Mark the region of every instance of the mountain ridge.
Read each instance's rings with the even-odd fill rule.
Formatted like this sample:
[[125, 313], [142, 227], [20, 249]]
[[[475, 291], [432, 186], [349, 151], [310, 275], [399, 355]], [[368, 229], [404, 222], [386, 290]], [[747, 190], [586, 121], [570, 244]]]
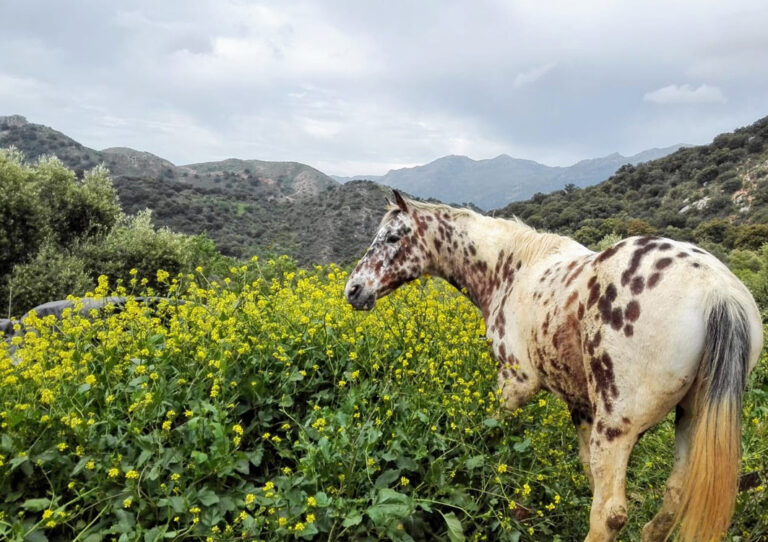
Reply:
[[660, 158], [689, 145], [679, 144], [662, 148], [656, 147], [628, 156], [615, 152], [605, 156], [580, 160], [569, 166], [550, 166], [530, 159], [516, 158], [504, 153], [492, 158], [474, 159], [464, 155], [446, 155], [422, 165], [393, 169], [381, 176], [367, 175], [348, 177], [332, 176], [337, 182], [348, 182], [355, 179], [367, 179], [410, 192], [419, 197], [440, 199], [444, 201], [472, 203], [485, 210], [501, 207], [513, 201], [525, 200], [538, 192], [546, 193], [563, 188], [570, 183], [583, 188], [592, 185], [608, 178], [623, 165], [629, 163], [634, 165], [650, 160]]

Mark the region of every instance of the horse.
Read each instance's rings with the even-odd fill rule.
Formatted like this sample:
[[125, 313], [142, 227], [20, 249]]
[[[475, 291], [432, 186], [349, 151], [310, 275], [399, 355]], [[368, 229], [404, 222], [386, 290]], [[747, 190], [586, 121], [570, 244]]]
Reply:
[[348, 277], [344, 295], [355, 310], [372, 310], [376, 300], [424, 274], [440, 276], [469, 297], [482, 313], [493, 354], [499, 365], [498, 382], [506, 409], [515, 410], [543, 389], [565, 401], [578, 434], [579, 454], [593, 492], [586, 542], [613, 541], [628, 519], [625, 491], [626, 470], [631, 451], [643, 433], [675, 409], [675, 461], [667, 481], [662, 507], [642, 531], [642, 541], [665, 541], [679, 524], [679, 538], [685, 542], [719, 540], [729, 527], [736, 500], [741, 449], [741, 415], [744, 387], [762, 349], [762, 325], [759, 310], [749, 291], [716, 257], [691, 244], [653, 236], [629, 237], [598, 253], [565, 236], [539, 232], [519, 221], [488, 217], [470, 210], [410, 200], [396, 191], [369, 249]]

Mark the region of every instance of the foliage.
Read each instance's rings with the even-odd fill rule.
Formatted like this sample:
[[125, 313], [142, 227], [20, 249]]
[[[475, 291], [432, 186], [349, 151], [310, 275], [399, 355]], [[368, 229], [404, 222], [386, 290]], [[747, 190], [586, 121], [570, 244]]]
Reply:
[[94, 284], [99, 275], [106, 275], [113, 279], [129, 280], [132, 268], [141, 276], [150, 277], [150, 287], [160, 287], [155, 278], [155, 270], [160, 268], [174, 275], [192, 270], [195, 266], [204, 263], [211, 265], [220, 260], [225, 261], [216, 251], [212, 242], [202, 236], [188, 236], [170, 231], [166, 228], [154, 229], [150, 210], [142, 211], [131, 217], [122, 217], [119, 223], [106, 234], [82, 245], [78, 249], [78, 253], [82, 255]]
[[751, 291], [762, 311], [763, 315], [764, 321], [768, 320], [768, 243], [763, 245], [759, 251], [740, 249], [733, 250], [729, 255], [727, 260], [730, 268], [748, 287]]
[[332, 261], [349, 262], [361, 255], [376, 230], [385, 206], [385, 196], [392, 193], [386, 188], [371, 182], [350, 182], [309, 197], [283, 198], [267, 197], [243, 185], [235, 185], [231, 188], [198, 186], [187, 182], [170, 183], [159, 180], [131, 178], [115, 180], [115, 185], [125, 212], [132, 214], [149, 206], [153, 211], [153, 218], [157, 224], [185, 234], [204, 234], [214, 241], [218, 250], [227, 256], [244, 258], [252, 255], [289, 254], [304, 266]]
[[[346, 274], [334, 265], [305, 272], [284, 259], [233, 268], [228, 276], [210, 283], [202, 273], [178, 275], [173, 281], [161, 270], [154, 276], [173, 296], [154, 310], [135, 302], [87, 318], [72, 311], [62, 320], [29, 318], [25, 335], [14, 339], [15, 361], [0, 349], [0, 483], [5, 490], [0, 505], [0, 535], [10, 540], [96, 540], [110, 535], [120, 540], [198, 539], [203, 540], [263, 539], [426, 540], [438, 539], [575, 540], [586, 535], [590, 491], [577, 457], [575, 437], [565, 406], [544, 393], [524, 408], [504, 416], [496, 387], [496, 365], [485, 342], [483, 324], [475, 308], [441, 281], [420, 280], [382, 300], [372, 313], [353, 312], [342, 299]], [[768, 372], [762, 363], [745, 400], [745, 467], [759, 478], [741, 497], [732, 532], [749, 541], [768, 537], [766, 478], [768, 450]], [[658, 509], [672, 456], [671, 421], [646, 435], [633, 455], [628, 490], [632, 520], [621, 537], [638, 540], [640, 527]], [[144, 293], [136, 275], [115, 294]], [[109, 295], [106, 277], [93, 295]]]
[[603, 235], [614, 233], [621, 236], [654, 233], [688, 241], [723, 243], [726, 249], [740, 248], [757, 249], [768, 240], [768, 195], [768, 153], [763, 142], [768, 140], [768, 117], [730, 134], [721, 134], [709, 145], [681, 149], [671, 155], [636, 166], [623, 166], [607, 181], [591, 187], [557, 191], [547, 195], [539, 194], [527, 201], [515, 202], [497, 212], [497, 216], [517, 216], [533, 226], [573, 236], [592, 245], [598, 237], [596, 229]]
[[94, 284], [86, 270], [86, 265], [82, 258], [60, 250], [50, 244], [45, 244], [39, 251], [32, 260], [14, 267], [9, 280], [9, 306], [14, 307], [25, 307], [30, 308], [46, 301], [64, 299], [69, 295], [84, 295]]
[[201, 236], [191, 237], [152, 227], [149, 211], [130, 218], [123, 215], [107, 170], [100, 166], [83, 173], [79, 179], [56, 158], [43, 158], [34, 164], [25, 164], [21, 155], [15, 151], [0, 150], [0, 214], [3, 218], [0, 228], [0, 308], [10, 307], [11, 314], [20, 314], [38, 304], [72, 294], [81, 294], [94, 287], [100, 273], [128, 281], [130, 269], [135, 268], [145, 275], [153, 275], [156, 269], [163, 268], [173, 273], [186, 272], [203, 263], [215, 268], [221, 267], [224, 259], [216, 251], [212, 242]]

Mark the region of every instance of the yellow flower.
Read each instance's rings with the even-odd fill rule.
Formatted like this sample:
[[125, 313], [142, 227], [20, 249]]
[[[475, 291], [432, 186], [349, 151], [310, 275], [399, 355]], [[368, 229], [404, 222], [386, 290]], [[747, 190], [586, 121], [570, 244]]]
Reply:
[[125, 473], [125, 475], [126, 479], [133, 480], [138, 478], [139, 477], [139, 473], [135, 470], [129, 470], [129, 471]]
[[90, 385], [92, 386], [96, 383], [96, 379], [95, 375], [91, 374], [90, 374], [85, 378], [85, 382]]
[[125, 498], [123, 502], [123, 507], [126, 508], [126, 509], [131, 507], [132, 503], [133, 502], [131, 498]]
[[119, 470], [116, 468], [111, 468], [108, 472], [108, 477], [111, 478], [116, 478], [119, 474]]
[[407, 477], [403, 476], [402, 476], [400, 480], [400, 484], [404, 487], [409, 485], [410, 484], [410, 480]]
[[317, 506], [317, 502], [315, 497], [313, 496], [309, 496], [307, 499], [307, 505], [310, 507], [315, 507]]
[[255, 495], [250, 493], [248, 493], [245, 497], [245, 501], [246, 505], [248, 505], [252, 504], [255, 500]]
[[508, 467], [507, 465], [502, 463], [498, 465], [496, 471], [500, 474], [506, 473], [508, 469]]
[[239, 435], [243, 435], [243, 431], [244, 433], [242, 426], [238, 424], [235, 424], [232, 429], [235, 433]]

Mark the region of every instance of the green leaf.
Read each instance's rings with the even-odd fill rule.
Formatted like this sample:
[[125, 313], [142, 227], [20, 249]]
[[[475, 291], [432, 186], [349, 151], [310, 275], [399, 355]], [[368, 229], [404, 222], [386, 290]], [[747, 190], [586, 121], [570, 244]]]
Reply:
[[399, 479], [401, 472], [399, 469], [389, 469], [380, 474], [374, 483], [374, 487], [378, 488], [382, 488], [387, 487], [394, 482]]
[[306, 524], [304, 528], [298, 536], [303, 539], [309, 540], [313, 538], [319, 531], [316, 525], [313, 523], [311, 524]]
[[211, 489], [207, 488], [203, 488], [197, 493], [197, 498], [200, 502], [206, 506], [211, 506], [219, 502], [219, 497]]
[[362, 521], [362, 516], [358, 510], [352, 510], [347, 513], [341, 525], [346, 528], [360, 524]]
[[198, 451], [192, 451], [190, 455], [196, 462], [200, 464], [204, 463], [208, 460], [208, 456], [206, 453]]
[[250, 471], [250, 465], [248, 460], [244, 458], [238, 458], [235, 463], [235, 467], [234, 467], [236, 471], [242, 474], [248, 475]]
[[51, 500], [47, 498], [35, 498], [33, 499], [29, 499], [22, 503], [22, 508], [30, 511], [37, 512], [43, 511], [49, 507], [51, 503]]
[[531, 441], [527, 438], [520, 442], [519, 442], [513, 445], [513, 449], [517, 452], [523, 452], [527, 450], [530, 446], [531, 445]]
[[465, 537], [461, 521], [457, 517], [453, 511], [447, 514], [442, 514], [447, 526], [447, 533], [451, 542], [465, 542]]
[[406, 495], [388, 488], [384, 488], [379, 491], [375, 504], [371, 506], [367, 509], [366, 513], [376, 525], [385, 525], [393, 520], [400, 520], [411, 515], [413, 507], [410, 498]]
[[186, 503], [184, 498], [179, 496], [173, 496], [168, 499], [174, 512], [178, 514], [184, 513], [186, 511], [187, 507]]
[[91, 457], [87, 456], [80, 459], [80, 460], [75, 466], [72, 471], [71, 476], [74, 476], [80, 473], [84, 468], [87, 463], [90, 459], [90, 458]]
[[20, 465], [26, 464], [27, 463], [29, 458], [25, 455], [26, 456], [18, 456], [11, 459], [8, 463], [11, 468], [11, 471], [18, 467]]
[[133, 531], [135, 524], [135, 518], [133, 514], [127, 511], [120, 509], [114, 511], [118, 519], [118, 529], [115, 531], [122, 533], [129, 533]]
[[410, 501], [410, 498], [406, 495], [389, 488], [380, 489], [377, 499], [378, 502], [383, 503], [389, 503], [396, 502], [401, 503]]
[[498, 420], [494, 418], [485, 418], [487, 419], [483, 420], [483, 424], [487, 427], [491, 428], [499, 426], [500, 424]]
[[418, 471], [419, 467], [418, 463], [411, 458], [406, 456], [402, 456], [396, 460], [397, 466], [401, 469], [411, 471]]
[[468, 470], [472, 470], [479, 467], [483, 465], [485, 461], [485, 457], [482, 455], [477, 455], [472, 457], [471, 457], [466, 461], [465, 465]]
[[251, 464], [255, 467], [259, 467], [261, 464], [263, 456], [263, 449], [261, 446], [247, 454], [249, 460]]
[[152, 457], [153, 453], [147, 450], [143, 450], [139, 456], [136, 466], [137, 468], [143, 466], [146, 461]]
[[47, 542], [49, 540], [43, 532], [39, 531], [34, 531], [29, 533], [24, 536], [24, 542]]
[[331, 503], [331, 499], [326, 493], [321, 491], [315, 494], [315, 498], [317, 503], [317, 507], [328, 507]]
[[144, 533], [144, 542], [157, 542], [163, 538], [163, 531], [158, 527], [154, 527]]

